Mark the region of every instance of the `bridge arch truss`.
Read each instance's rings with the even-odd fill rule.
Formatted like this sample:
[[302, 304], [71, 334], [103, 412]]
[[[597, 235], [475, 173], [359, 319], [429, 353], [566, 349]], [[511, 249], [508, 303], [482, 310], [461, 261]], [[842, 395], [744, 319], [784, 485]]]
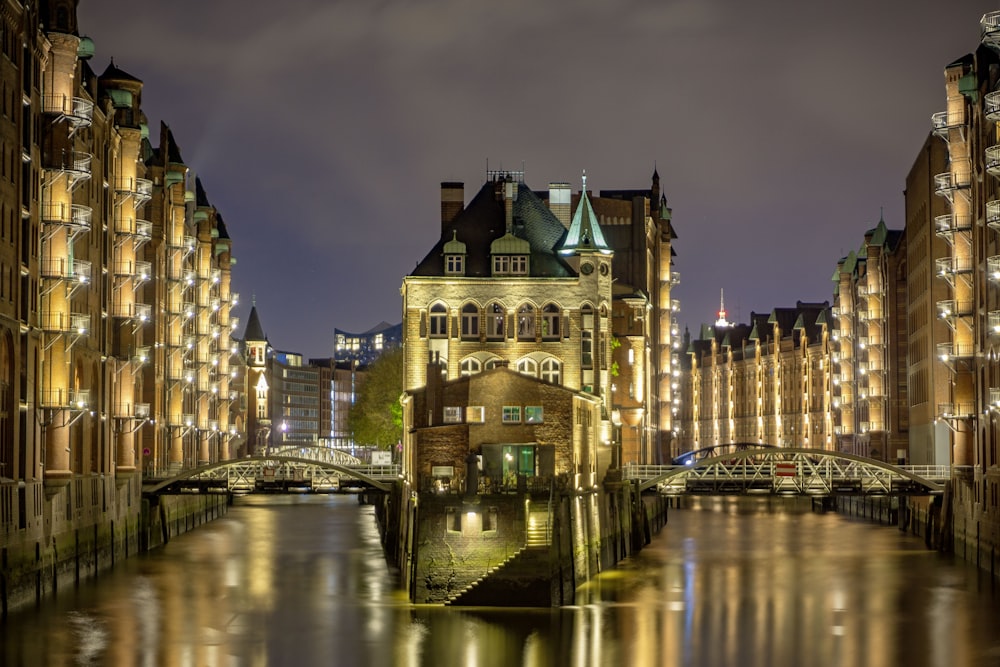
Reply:
[[666, 495], [744, 495], [763, 494], [820, 496], [843, 495], [931, 495], [943, 493], [945, 483], [950, 477], [950, 466], [897, 466], [851, 454], [804, 448], [764, 448], [738, 451], [699, 459], [688, 465], [654, 466], [627, 466], [625, 476], [638, 482], [640, 490], [655, 489]]

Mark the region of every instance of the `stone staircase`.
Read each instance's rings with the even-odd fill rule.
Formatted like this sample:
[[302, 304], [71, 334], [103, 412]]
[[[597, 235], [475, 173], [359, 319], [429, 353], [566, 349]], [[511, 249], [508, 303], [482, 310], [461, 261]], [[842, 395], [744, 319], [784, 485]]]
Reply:
[[549, 521], [549, 512], [546, 510], [533, 510], [529, 512], [527, 519], [527, 528], [526, 545], [529, 547], [548, 547], [551, 543], [551, 529]]
[[480, 577], [460, 591], [452, 596], [444, 603], [445, 605], [462, 604], [460, 600], [473, 594], [476, 588], [486, 580], [516, 560], [518, 556], [526, 551], [527, 547], [523, 547], [515, 552], [505, 560], [490, 568]]

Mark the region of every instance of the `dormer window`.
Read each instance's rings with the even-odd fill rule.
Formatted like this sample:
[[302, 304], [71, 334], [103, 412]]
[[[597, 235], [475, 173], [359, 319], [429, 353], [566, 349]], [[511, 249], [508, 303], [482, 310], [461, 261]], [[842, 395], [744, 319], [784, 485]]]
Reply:
[[447, 275], [464, 275], [465, 271], [464, 260], [466, 256], [457, 254], [455, 255], [446, 255], [446, 266], [445, 271]]
[[518, 275], [528, 275], [528, 255], [493, 255], [493, 276]]

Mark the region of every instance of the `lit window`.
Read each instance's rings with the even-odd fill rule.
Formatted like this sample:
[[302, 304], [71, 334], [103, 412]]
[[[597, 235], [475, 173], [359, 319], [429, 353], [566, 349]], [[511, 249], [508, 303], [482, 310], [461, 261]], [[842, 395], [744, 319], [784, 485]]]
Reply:
[[446, 337], [447, 333], [447, 308], [442, 304], [438, 303], [433, 306], [430, 311], [430, 324], [429, 333], [430, 337], [441, 338]]
[[462, 423], [462, 409], [458, 406], [445, 406], [444, 408], [443, 419], [445, 423]]
[[524, 410], [525, 414], [525, 423], [532, 424], [539, 424], [544, 422], [543, 413], [543, 406], [526, 406]]
[[469, 423], [483, 423], [485, 420], [484, 411], [484, 406], [468, 406], [466, 409], [466, 421]]
[[505, 310], [501, 304], [494, 302], [489, 305], [486, 310], [487, 314], [486, 319], [486, 334], [488, 339], [500, 339], [504, 338], [504, 330]]
[[518, 324], [517, 335], [519, 340], [533, 340], [535, 337], [535, 312], [534, 307], [530, 304], [524, 304], [518, 310]]
[[464, 339], [478, 339], [479, 335], [479, 326], [480, 316], [478, 307], [472, 303], [468, 303], [463, 306], [461, 314], [461, 334]]
[[541, 379], [546, 382], [554, 384], [559, 384], [561, 379], [561, 365], [558, 360], [551, 358], [542, 362], [541, 369]]
[[460, 275], [464, 274], [464, 255], [446, 255], [446, 274], [455, 275]]
[[521, 423], [521, 406], [502, 406], [502, 423]]
[[463, 376], [468, 376], [480, 373], [482, 368], [481, 363], [478, 359], [470, 357], [462, 361], [460, 365], [460, 374]]
[[517, 365], [517, 372], [534, 377], [537, 377], [537, 369], [538, 371], [537, 363], [533, 360], [529, 358], [526, 358], [519, 361]]
[[593, 333], [590, 331], [583, 331], [581, 335], [581, 362], [584, 369], [593, 369]]
[[503, 275], [528, 275], [528, 255], [493, 255], [493, 274], [498, 276]]

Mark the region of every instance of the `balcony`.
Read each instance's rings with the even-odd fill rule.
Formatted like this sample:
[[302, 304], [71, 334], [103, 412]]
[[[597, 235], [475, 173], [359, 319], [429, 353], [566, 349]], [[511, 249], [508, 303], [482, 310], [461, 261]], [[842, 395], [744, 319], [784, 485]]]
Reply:
[[991, 335], [1000, 335], [1000, 310], [992, 310], [987, 312], [987, 323], [988, 333]]
[[970, 215], [965, 214], [957, 215], [948, 214], [935, 217], [935, 224], [936, 234], [940, 237], [950, 242], [955, 233], [968, 232], [972, 230], [972, 219]]
[[48, 170], [67, 177], [67, 190], [71, 192], [76, 188], [79, 183], [91, 177], [92, 154], [80, 151], [64, 150], [48, 159], [43, 166]]
[[116, 191], [119, 197], [123, 201], [132, 199], [133, 205], [136, 209], [151, 198], [153, 186], [152, 181], [142, 178], [122, 178], [116, 185]]
[[984, 95], [984, 104], [983, 111], [984, 115], [989, 121], [996, 122], [1000, 122], [1000, 91], [994, 91]]
[[194, 414], [173, 414], [168, 416], [167, 420], [168, 426], [173, 427], [192, 428], [195, 423]]
[[971, 273], [975, 267], [971, 257], [942, 257], [935, 260], [938, 276], [949, 279], [955, 275]]
[[940, 403], [938, 406], [937, 416], [942, 419], [961, 419], [974, 417], [975, 412], [975, 408], [973, 403]]
[[996, 231], [1000, 232], [1000, 200], [991, 200], [986, 203], [985, 221], [988, 226]]
[[973, 304], [972, 300], [942, 300], [937, 302], [938, 318], [949, 320], [955, 317], [966, 317], [971, 315], [973, 311]]
[[79, 129], [90, 127], [92, 123], [94, 103], [83, 98], [57, 95], [48, 95], [43, 97], [43, 109], [44, 113], [56, 115], [55, 122], [66, 120], [71, 129], [70, 137]]
[[114, 405], [113, 416], [120, 419], [148, 419], [150, 412], [150, 404], [146, 403], [123, 403]]
[[966, 343], [957, 343], [947, 342], [936, 344], [938, 358], [943, 362], [948, 363], [954, 360], [965, 360], [972, 359], [974, 355], [974, 348], [972, 344]]
[[145, 281], [151, 279], [151, 263], [147, 261], [140, 261], [132, 261], [116, 262], [114, 266], [114, 274], [119, 277], [135, 279], [141, 281]]
[[679, 285], [681, 281], [681, 277], [680, 272], [676, 271], [672, 271], [670, 274], [670, 285], [673, 286]]
[[151, 306], [147, 304], [135, 302], [114, 303], [111, 310], [113, 317], [137, 321], [138, 322], [148, 322], [151, 316]]
[[1000, 281], [1000, 255], [995, 255], [987, 258], [987, 278], [993, 281]]
[[994, 145], [985, 149], [985, 168], [988, 173], [995, 177], [1000, 177], [1000, 145]]
[[980, 22], [981, 32], [981, 43], [990, 48], [1000, 51], [1000, 11], [993, 11], [983, 15]]
[[60, 388], [55, 389], [43, 389], [39, 391], [39, 403], [42, 408], [54, 408], [76, 410], [85, 410], [89, 407], [90, 397], [90, 390]]
[[74, 333], [80, 335], [86, 335], [90, 329], [90, 316], [85, 314], [77, 313], [70, 313], [62, 311], [42, 311], [40, 314], [40, 327], [43, 331], [55, 333]]
[[947, 172], [939, 174], [934, 177], [935, 187], [934, 185], [935, 193], [951, 201], [956, 190], [961, 190], [969, 188], [971, 183], [971, 172], [967, 171], [961, 171], [957, 172]]
[[43, 258], [40, 263], [40, 276], [46, 279], [72, 281], [83, 285], [90, 281], [92, 267], [90, 261], [60, 257], [58, 258]]
[[75, 204], [69, 204], [57, 202], [44, 202], [41, 206], [41, 220], [43, 224], [66, 227], [72, 236], [91, 230], [92, 220], [92, 211], [91, 207]]
[[996, 408], [1000, 408], [1000, 388], [990, 387], [989, 390], [989, 407], [996, 409]]
[[949, 138], [950, 130], [959, 130], [963, 128], [965, 123], [964, 113], [964, 109], [959, 107], [955, 112], [943, 111], [932, 114], [932, 130], [935, 135], [947, 141]]
[[168, 238], [168, 246], [174, 250], [183, 250], [185, 255], [192, 253], [197, 245], [197, 241], [194, 236], [186, 235], [176, 235]]
[[218, 382], [214, 381], [202, 380], [198, 380], [197, 387], [198, 391], [207, 393], [218, 394], [219, 390], [219, 386]]
[[130, 360], [133, 365], [140, 366], [148, 362], [150, 358], [150, 347], [146, 346], [136, 347], [135, 351]]

